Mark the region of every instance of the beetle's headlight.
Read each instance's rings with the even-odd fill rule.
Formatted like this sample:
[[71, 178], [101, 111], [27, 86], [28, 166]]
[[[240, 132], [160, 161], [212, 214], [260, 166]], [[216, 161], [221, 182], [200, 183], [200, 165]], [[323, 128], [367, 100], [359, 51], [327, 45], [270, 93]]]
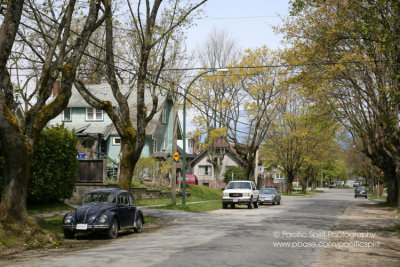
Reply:
[[65, 217], [64, 222], [66, 224], [70, 224], [72, 222], [73, 218], [71, 215], [69, 215]]
[[104, 223], [107, 221], [107, 216], [108, 215], [104, 214], [102, 215], [101, 215], [99, 219], [99, 223], [103, 224]]

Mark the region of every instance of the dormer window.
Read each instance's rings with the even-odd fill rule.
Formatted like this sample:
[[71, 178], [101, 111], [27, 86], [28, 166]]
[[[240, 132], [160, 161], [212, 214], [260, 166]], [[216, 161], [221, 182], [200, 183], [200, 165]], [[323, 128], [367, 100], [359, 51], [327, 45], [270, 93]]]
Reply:
[[103, 120], [103, 110], [99, 109], [91, 108], [86, 108], [86, 120], [91, 120], [89, 121], [96, 120]]
[[62, 120], [65, 121], [72, 121], [72, 115], [71, 108], [67, 108], [63, 111], [62, 116]]

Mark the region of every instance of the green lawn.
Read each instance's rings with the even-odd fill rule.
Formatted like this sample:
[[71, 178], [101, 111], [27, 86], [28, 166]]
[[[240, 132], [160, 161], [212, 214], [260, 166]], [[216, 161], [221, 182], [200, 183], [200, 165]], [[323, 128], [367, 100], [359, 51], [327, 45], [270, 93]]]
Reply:
[[289, 195], [286, 193], [282, 192], [281, 195], [286, 196], [308, 196], [313, 195], [318, 193], [322, 193], [325, 192], [321, 190], [318, 190], [314, 191], [307, 191], [306, 194], [305, 194], [300, 191], [292, 191], [291, 195]]
[[63, 216], [58, 216], [56, 217], [49, 218], [43, 219], [39, 219], [37, 222], [38, 225], [42, 230], [44, 232], [52, 235], [59, 239], [61, 239], [63, 236], [63, 231], [61, 227], [62, 219], [63, 221]]
[[368, 198], [373, 199], [384, 200], [387, 198], [383, 196], [381, 197], [380, 197], [376, 195], [372, 196], [374, 195], [368, 194]]
[[[211, 188], [204, 186], [194, 185], [187, 187], [187, 191], [191, 192], [191, 196], [186, 199], [187, 202], [194, 202], [212, 200], [221, 200], [222, 198], [222, 190]], [[171, 199], [169, 198], [165, 198], [167, 199], [152, 199], [138, 200], [137, 203], [138, 206], [159, 205], [167, 205], [171, 204]], [[183, 198], [179, 197], [176, 200], [177, 204], [182, 203], [182, 199]]]
[[202, 212], [216, 210], [221, 209], [222, 205], [222, 200], [217, 200], [219, 201], [215, 201], [204, 203], [191, 204], [181, 205], [168, 205], [160, 207], [151, 207], [154, 209], [161, 209], [176, 210], [180, 210], [190, 212]]
[[400, 226], [396, 227], [385, 228], [382, 230], [389, 232], [393, 232], [400, 233]]
[[57, 211], [68, 211], [73, 209], [72, 207], [66, 204], [59, 202], [55, 202], [57, 203], [52, 203], [32, 205], [28, 204], [27, 207], [28, 214], [32, 215], [35, 214], [52, 212]]

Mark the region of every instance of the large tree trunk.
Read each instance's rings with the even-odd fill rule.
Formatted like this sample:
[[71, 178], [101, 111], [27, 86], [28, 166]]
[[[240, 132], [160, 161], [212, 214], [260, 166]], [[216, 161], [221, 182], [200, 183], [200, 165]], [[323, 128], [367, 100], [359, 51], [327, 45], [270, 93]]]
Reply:
[[302, 192], [302, 193], [306, 194], [308, 183], [308, 178], [304, 178], [301, 180]]
[[25, 224], [27, 220], [26, 201], [27, 195], [27, 187], [29, 178], [33, 152], [28, 143], [25, 142], [25, 137], [17, 132], [13, 131], [11, 125], [2, 137], [8, 137], [8, 142], [2, 142], [2, 153], [5, 157], [5, 168], [3, 188], [0, 209], [0, 220], [12, 223], [17, 222], [23, 224]]
[[27, 187], [30, 176], [30, 171], [32, 159], [32, 153], [22, 153], [18, 152], [13, 154], [17, 157], [6, 161], [6, 175], [7, 179], [4, 185], [2, 195], [2, 201], [0, 207], [1, 221], [12, 223], [17, 222], [22, 224], [26, 224], [27, 218], [26, 202], [27, 196]]
[[397, 173], [396, 185], [397, 187], [397, 202], [396, 204], [399, 209], [400, 207], [400, 173]]
[[398, 184], [397, 186], [395, 167], [391, 164], [386, 164], [385, 168], [381, 168], [384, 174], [384, 177], [387, 184], [387, 203], [390, 205], [397, 205], [398, 199]]
[[254, 160], [249, 160], [245, 163], [244, 168], [245, 173], [245, 178], [246, 180], [250, 180], [250, 177], [253, 170], [253, 164]]
[[287, 185], [286, 192], [288, 195], [291, 195], [292, 189], [292, 184], [294, 180], [294, 174], [292, 173], [287, 173], [288, 175]]
[[312, 178], [311, 183], [312, 183], [311, 186], [311, 191], [315, 191], [317, 186], [316, 181], [317, 181], [316, 178], [315, 174]]
[[119, 165], [120, 171], [118, 179], [118, 188], [130, 191], [132, 178], [133, 176], [134, 168], [140, 156], [138, 157], [132, 148], [135, 146], [131, 142], [135, 140], [129, 140], [129, 138], [121, 137], [121, 154], [120, 167]]

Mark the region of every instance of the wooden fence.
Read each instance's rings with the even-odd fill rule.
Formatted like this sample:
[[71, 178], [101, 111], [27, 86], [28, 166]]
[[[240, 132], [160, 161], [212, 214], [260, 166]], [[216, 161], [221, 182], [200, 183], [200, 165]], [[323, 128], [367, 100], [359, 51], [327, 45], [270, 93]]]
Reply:
[[98, 183], [105, 184], [106, 178], [106, 160], [104, 159], [86, 159], [84, 160], [79, 160], [78, 177], [77, 183]]

